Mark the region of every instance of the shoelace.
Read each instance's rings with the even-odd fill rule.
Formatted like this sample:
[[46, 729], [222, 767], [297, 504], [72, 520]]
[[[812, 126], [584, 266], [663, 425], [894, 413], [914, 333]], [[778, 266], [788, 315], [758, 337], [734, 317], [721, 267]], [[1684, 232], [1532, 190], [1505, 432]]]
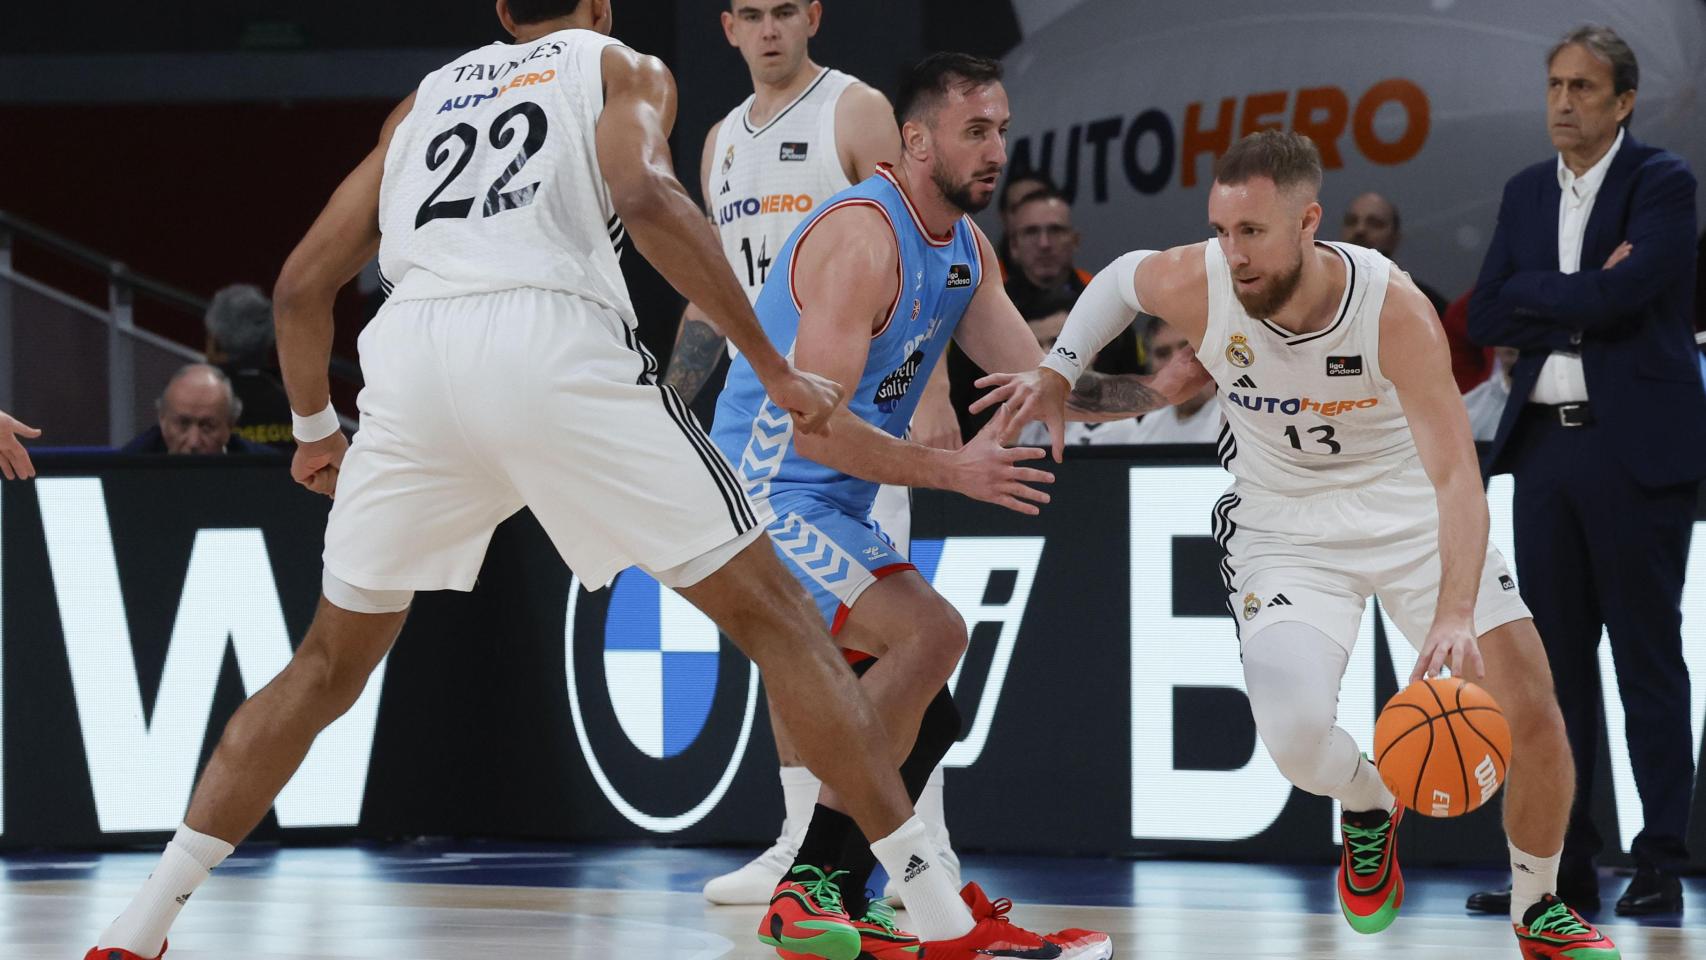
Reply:
[[1549, 933], [1565, 936], [1586, 936], [1590, 931], [1563, 902], [1559, 901], [1544, 912], [1529, 926], [1529, 933], [1534, 934]]
[[896, 934], [900, 933], [896, 919], [896, 911], [886, 903], [876, 900], [871, 900], [863, 921], [880, 927], [890, 934]]
[[1384, 849], [1391, 822], [1389, 820], [1378, 827], [1370, 829], [1361, 828], [1348, 823], [1341, 823], [1345, 839], [1351, 849], [1353, 861], [1353, 872], [1360, 876], [1365, 876], [1378, 872], [1384, 853]]
[[820, 907], [830, 912], [844, 912], [840, 888], [836, 882], [837, 878], [848, 875], [848, 871], [842, 870], [832, 872], [826, 876], [822, 870], [809, 866], [803, 865], [794, 868], [790, 875], [798, 877], [803, 871], [816, 876], [812, 879], [795, 880]]

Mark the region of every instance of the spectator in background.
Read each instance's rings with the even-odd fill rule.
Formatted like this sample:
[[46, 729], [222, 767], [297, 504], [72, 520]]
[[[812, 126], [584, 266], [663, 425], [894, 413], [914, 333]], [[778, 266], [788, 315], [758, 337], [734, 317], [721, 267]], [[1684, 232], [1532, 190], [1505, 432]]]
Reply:
[[[1689, 861], [1686, 840], [1694, 774], [1688, 669], [1682, 653], [1680, 607], [1700, 480], [1706, 475], [1706, 397], [1692, 335], [1696, 179], [1681, 156], [1638, 142], [1627, 127], [1636, 105], [1639, 69], [1632, 49], [1610, 28], [1586, 25], [1567, 34], [1547, 56], [1547, 123], [1557, 153], [1507, 181], [1495, 231], [1471, 299], [1468, 328], [1477, 342], [1519, 347], [1508, 404], [1490, 451], [1489, 472], [1515, 474], [1514, 528], [1521, 589], [1545, 642], [1577, 769], [1577, 795], [1558, 873], [1561, 897], [1591, 910], [1599, 891], [1594, 862], [1603, 845], [1591, 817], [1602, 703], [1598, 651], [1603, 629], [1608, 629], [1644, 822], [1631, 847], [1638, 870], [1616, 907], [1624, 915], [1677, 913], [1683, 907], [1678, 873]], [[1492, 893], [1472, 896], [1469, 909], [1500, 912], [1509, 902]]]
[[1013, 175], [1003, 184], [998, 199], [998, 213], [1003, 233], [996, 244], [1003, 282], [1007, 279], [1011, 269], [1010, 242], [1012, 234], [1011, 217], [1016, 206], [1033, 194], [1042, 191], [1059, 192], [1052, 181], [1043, 173], [1032, 171]]
[[259, 287], [240, 283], [223, 288], [215, 294], [205, 317], [207, 360], [227, 375], [244, 414], [235, 431], [246, 441], [277, 446], [287, 451], [293, 449], [291, 409], [273, 358], [274, 334], [272, 303]]
[[0, 410], [0, 473], [7, 479], [32, 479], [36, 474], [27, 451], [18, 438], [22, 437], [32, 439], [41, 436], [41, 430], [26, 425]]
[[1511, 385], [1511, 372], [1520, 353], [1515, 348], [1499, 347], [1493, 349], [1494, 359], [1490, 376], [1464, 394], [1464, 400], [1469, 416], [1473, 439], [1477, 442], [1489, 442], [1494, 439], [1510, 395]]
[[[1486, 378], [1491, 367], [1492, 353], [1471, 342], [1467, 334], [1467, 294], [1454, 305], [1435, 289], [1412, 276], [1417, 286], [1430, 302], [1445, 328], [1452, 358], [1453, 371], [1460, 392], [1466, 392]], [[1341, 240], [1373, 249], [1394, 261], [1402, 239], [1400, 210], [1389, 200], [1376, 192], [1366, 192], [1356, 197], [1347, 208], [1341, 226]], [[1454, 306], [1459, 309], [1455, 315], [1450, 311]]]
[[141, 433], [122, 449], [123, 453], [216, 455], [228, 453], [278, 453], [275, 448], [250, 442], [233, 433], [243, 407], [231, 381], [219, 368], [206, 364], [191, 364], [178, 369], [156, 402], [159, 415], [158, 424]]
[[[1220, 407], [1213, 403], [1217, 386], [1210, 380], [1196, 396], [1178, 405], [1157, 410], [1144, 416], [1138, 423], [1133, 437], [1127, 442], [1143, 444], [1176, 443], [1216, 443], [1220, 438], [1224, 422]], [[1140, 320], [1145, 322], [1145, 338], [1149, 356], [1157, 369], [1166, 365], [1176, 353], [1189, 345], [1185, 334], [1159, 317], [1140, 315]]]
[[[1013, 191], [1025, 193], [1004, 218], [1012, 263], [1004, 278], [1006, 290], [1024, 319], [1035, 322], [1063, 310], [1069, 311], [1092, 277], [1073, 262], [1081, 239], [1072, 224], [1070, 205], [1060, 193], [1043, 183], [1033, 190], [1026, 179]], [[985, 373], [955, 348], [949, 354], [950, 397], [964, 436], [975, 436], [994, 411], [970, 414], [967, 407], [983, 393], [974, 385]], [[1106, 374], [1142, 373], [1147, 369], [1142, 345], [1134, 325], [1126, 329], [1098, 354], [1092, 368]]]

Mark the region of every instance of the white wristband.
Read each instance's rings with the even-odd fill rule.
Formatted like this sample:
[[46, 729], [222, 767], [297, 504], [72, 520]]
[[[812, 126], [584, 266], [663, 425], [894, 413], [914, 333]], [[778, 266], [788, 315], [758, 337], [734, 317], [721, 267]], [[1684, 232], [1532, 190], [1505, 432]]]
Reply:
[[317, 413], [307, 416], [298, 415], [292, 409], [293, 435], [298, 442], [309, 443], [324, 439], [341, 430], [341, 423], [334, 408], [329, 404]]

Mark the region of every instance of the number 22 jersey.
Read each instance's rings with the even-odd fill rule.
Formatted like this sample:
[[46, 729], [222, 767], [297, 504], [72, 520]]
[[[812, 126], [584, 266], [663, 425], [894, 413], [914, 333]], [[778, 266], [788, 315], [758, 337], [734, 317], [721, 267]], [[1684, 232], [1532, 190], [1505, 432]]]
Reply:
[[424, 300], [523, 288], [568, 292], [611, 309], [633, 327], [637, 321], [618, 261], [626, 238], [596, 156], [596, 126], [604, 106], [601, 55], [615, 40], [589, 30], [563, 30], [523, 44], [492, 43], [461, 56], [423, 78], [410, 112], [395, 130], [385, 159], [379, 206], [381, 275], [390, 301]]

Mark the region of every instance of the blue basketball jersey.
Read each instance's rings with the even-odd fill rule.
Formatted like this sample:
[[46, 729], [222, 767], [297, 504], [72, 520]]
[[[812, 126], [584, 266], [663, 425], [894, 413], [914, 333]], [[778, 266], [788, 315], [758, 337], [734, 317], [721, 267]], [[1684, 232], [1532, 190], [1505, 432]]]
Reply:
[[[775, 258], [782, 268], [772, 271], [754, 307], [767, 337], [782, 354], [792, 357], [801, 313], [793, 291], [794, 250], [799, 242], [830, 212], [851, 205], [875, 206], [884, 214], [895, 233], [899, 255], [899, 287], [886, 321], [872, 338], [864, 371], [847, 404], [853, 414], [898, 438], [906, 433], [923, 388], [983, 279], [978, 233], [968, 217], [960, 218], [947, 238], [931, 238], [891, 171], [884, 165], [870, 178], [836, 195], [795, 228]], [[761, 505], [773, 496], [796, 488], [830, 498], [859, 518], [866, 517], [879, 486], [806, 459], [794, 449], [792, 420], [770, 401], [744, 355], [732, 363], [716, 410], [712, 439], [735, 467], [748, 495]]]

